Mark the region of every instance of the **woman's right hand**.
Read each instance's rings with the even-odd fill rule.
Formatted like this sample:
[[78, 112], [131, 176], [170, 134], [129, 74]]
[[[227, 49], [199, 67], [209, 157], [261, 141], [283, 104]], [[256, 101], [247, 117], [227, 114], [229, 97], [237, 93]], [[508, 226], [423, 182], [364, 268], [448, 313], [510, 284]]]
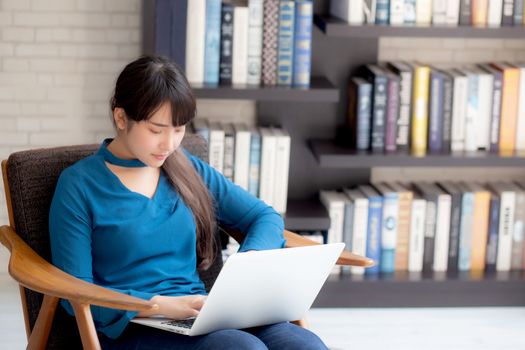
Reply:
[[155, 315], [161, 315], [167, 318], [179, 320], [197, 316], [203, 305], [206, 299], [206, 296], [200, 295], [176, 296], [166, 296], [156, 295], [150, 301], [158, 305], [158, 309], [151, 311], [145, 311], [141, 312], [136, 316], [141, 317], [147, 317]]

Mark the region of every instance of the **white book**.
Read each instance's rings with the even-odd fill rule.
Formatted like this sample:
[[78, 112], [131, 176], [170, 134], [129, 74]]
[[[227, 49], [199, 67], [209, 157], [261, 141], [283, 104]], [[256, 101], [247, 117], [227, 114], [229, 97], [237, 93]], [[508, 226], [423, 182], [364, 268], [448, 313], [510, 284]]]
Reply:
[[250, 160], [250, 152], [251, 134], [246, 125], [239, 123], [235, 123], [234, 126], [235, 135], [234, 168], [234, 182], [242, 188], [248, 191], [249, 176]]
[[432, 20], [432, 0], [417, 0], [416, 3], [416, 24], [421, 25], [430, 25]]
[[478, 76], [478, 118], [475, 122], [476, 138], [476, 149], [490, 150], [490, 128], [492, 109], [492, 103], [494, 79], [493, 75], [478, 68], [477, 72]]
[[276, 211], [282, 214], [286, 213], [287, 205], [288, 184], [289, 178], [289, 169], [290, 157], [291, 139], [289, 134], [285, 129], [277, 128], [272, 130], [277, 138], [276, 143], [275, 166], [274, 175], [275, 179], [273, 199], [274, 199], [274, 207]]
[[479, 79], [477, 73], [469, 69], [462, 69], [462, 71], [467, 77], [468, 81], [466, 110], [464, 127], [465, 129], [465, 151], [477, 151], [477, 142], [476, 137], [477, 133], [476, 128], [476, 121], [478, 120], [479, 108]]
[[447, 1], [446, 14], [446, 24], [449, 25], [458, 25], [459, 21], [459, 16], [460, 0], [449, 0]]
[[451, 71], [453, 78], [453, 96], [452, 119], [451, 142], [451, 151], [465, 151], [465, 124], [468, 90], [468, 77], [458, 71]]
[[[344, 209], [348, 198], [344, 194], [336, 191], [324, 191], [320, 191], [320, 200], [327, 210], [330, 218], [330, 226], [327, 237], [327, 243], [332, 243], [343, 242]], [[335, 265], [331, 273], [334, 274], [339, 274], [341, 271], [341, 266]]]
[[513, 231], [515, 206], [516, 196], [515, 192], [509, 189], [505, 183], [498, 182], [496, 183], [489, 183], [488, 186], [500, 199], [500, 212], [498, 232], [497, 257], [496, 264], [496, 271], [510, 271], [511, 265], [511, 256], [513, 239], [512, 235]]
[[275, 168], [276, 151], [277, 147], [277, 137], [270, 128], [264, 127], [259, 128], [261, 137], [261, 160], [259, 190], [259, 198], [272, 207], [274, 206]]
[[408, 268], [409, 272], [421, 272], [423, 268], [424, 239], [425, 227], [426, 207], [427, 201], [419, 197], [414, 197], [412, 203], [410, 225], [409, 255]]
[[432, 24], [438, 26], [442, 26], [447, 24], [447, 9], [448, 1], [444, 0], [435, 0], [433, 1], [432, 2]]
[[263, 0], [249, 0], [248, 7], [248, 44], [247, 73], [247, 84], [259, 85], [261, 80], [262, 45], [263, 29]]
[[[368, 198], [362, 194], [358, 189], [345, 189], [344, 192], [353, 204], [352, 209], [351, 229], [350, 246], [346, 249], [351, 249], [352, 253], [363, 256], [367, 255], [366, 254], [367, 227], [368, 223]], [[365, 271], [365, 267], [351, 266], [350, 269], [350, 274], [363, 275]]]
[[363, 4], [364, 18], [364, 22], [368, 24], [375, 24], [376, 3], [376, 0], [363, 0], [364, 6]]
[[232, 60], [232, 84], [241, 84], [239, 85], [247, 84], [248, 71], [248, 67], [247, 63], [248, 59], [248, 33], [249, 29], [248, 20], [248, 7], [244, 6], [235, 6], [234, 11], [234, 20]]
[[187, 14], [186, 41], [186, 55], [185, 59], [186, 63], [186, 76], [189, 82], [193, 84], [200, 84], [204, 82], [204, 66], [205, 44], [205, 36], [206, 24], [205, 20], [206, 16], [206, 0], [194, 0], [188, 1]]
[[390, 15], [389, 24], [392, 25], [402, 25], [404, 22], [404, 11], [405, 1], [403, 0], [390, 0]]
[[488, 0], [488, 12], [487, 25], [490, 27], [500, 27], [501, 25], [502, 16], [503, 2], [502, 0]]
[[330, 14], [335, 17], [339, 18], [351, 24], [356, 25], [363, 24], [365, 20], [364, 9], [364, 4], [363, 0], [330, 0]]
[[520, 73], [519, 74], [519, 80], [518, 103], [517, 127], [516, 130], [516, 150], [522, 151], [525, 150], [525, 63], [523, 63], [518, 65]]
[[210, 122], [210, 130], [209, 153], [209, 157], [210, 165], [215, 169], [221, 173], [223, 173], [224, 161], [224, 145], [225, 133], [219, 122]]
[[451, 196], [443, 191], [438, 197], [438, 201], [436, 217], [436, 226], [434, 246], [433, 270], [441, 272], [447, 270], [449, 244], [450, 226], [451, 204]]

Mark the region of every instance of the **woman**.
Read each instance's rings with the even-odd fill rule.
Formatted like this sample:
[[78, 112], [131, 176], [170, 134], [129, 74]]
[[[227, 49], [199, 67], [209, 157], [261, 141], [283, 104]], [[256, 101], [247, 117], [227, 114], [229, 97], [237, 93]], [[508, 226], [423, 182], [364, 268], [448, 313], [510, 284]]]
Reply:
[[[178, 67], [166, 58], [146, 56], [128, 64], [118, 77], [111, 106], [116, 138], [104, 140], [97, 153], [64, 170], [59, 179], [50, 210], [50, 231], [53, 264], [65, 271], [84, 280], [156, 303], [160, 307], [154, 312], [169, 318], [180, 319], [196, 316], [204, 303], [206, 291], [197, 269], [206, 269], [214, 258], [213, 242], [216, 223], [239, 230], [247, 234], [238, 252], [279, 248], [284, 246], [282, 218], [273, 209], [232, 183], [208, 165], [179, 147], [189, 122], [194, 118], [196, 109], [195, 100], [188, 83]], [[243, 330], [224, 330], [197, 337], [190, 337], [129, 323], [134, 316], [151, 317], [151, 312], [129, 312], [99, 307], [91, 308], [102, 346], [108, 349], [288, 349], [327, 349], [321, 340], [311, 332], [289, 323], [283, 323]], [[62, 306], [73, 315], [70, 304], [62, 300]]]

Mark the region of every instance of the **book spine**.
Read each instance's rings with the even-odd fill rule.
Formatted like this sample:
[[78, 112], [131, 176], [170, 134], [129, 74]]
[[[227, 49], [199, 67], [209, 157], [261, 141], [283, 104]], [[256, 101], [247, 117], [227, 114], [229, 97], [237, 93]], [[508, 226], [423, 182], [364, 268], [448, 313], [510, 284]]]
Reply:
[[[352, 241], [351, 248], [352, 246], [352, 251], [356, 254], [365, 256], [366, 253], [367, 237], [368, 205], [369, 206], [367, 199], [357, 199], [354, 207], [353, 224]], [[366, 270], [362, 267], [351, 266], [351, 273], [358, 275], [363, 275]]]
[[461, 219], [460, 228], [459, 247], [458, 258], [458, 271], [466, 271], [470, 270], [470, 260], [471, 252], [472, 232], [473, 214], [474, 204], [474, 194], [471, 192], [464, 192], [462, 199]]
[[438, 198], [438, 202], [436, 216], [435, 243], [434, 248], [433, 271], [438, 271], [442, 272], [447, 270], [449, 238], [451, 206], [451, 196], [447, 194], [441, 194]]
[[504, 26], [512, 26], [514, 23], [514, 0], [503, 0], [502, 16], [501, 21], [501, 25]]
[[274, 188], [274, 207], [277, 212], [283, 214], [286, 212], [287, 206], [287, 200], [289, 176], [290, 151], [291, 145], [291, 138], [287, 133], [281, 132], [276, 141], [277, 145], [276, 159], [275, 176], [276, 182]]
[[516, 135], [515, 131], [517, 124], [518, 99], [519, 79], [519, 70], [512, 68], [506, 68], [503, 74], [502, 101], [502, 106], [500, 120], [500, 142], [499, 147], [500, 151], [513, 151], [515, 147]]
[[186, 19], [188, 4], [188, 0], [180, 0], [182, 1], [170, 2], [172, 20], [171, 25], [171, 44], [170, 55], [184, 72], [186, 67], [185, 56], [186, 43], [187, 17]]
[[488, 26], [493, 27], [500, 27], [501, 25], [502, 16], [503, 2], [500, 0], [489, 0], [487, 22]]
[[468, 81], [466, 77], [462, 76], [458, 76], [454, 78], [452, 119], [451, 142], [451, 151], [463, 151], [465, 148], [465, 125], [466, 107], [468, 92]]
[[513, 230], [512, 240], [511, 257], [511, 270], [518, 270], [522, 269], [523, 263], [524, 234], [525, 212], [525, 193], [521, 191], [517, 191], [516, 194], [515, 210]]
[[400, 91], [400, 99], [399, 116], [397, 122], [396, 147], [398, 151], [409, 151], [410, 120], [411, 105], [412, 87], [412, 72], [401, 72]]
[[242, 85], [247, 83], [247, 74], [248, 70], [247, 66], [248, 34], [248, 8], [243, 6], [236, 6], [234, 9], [234, 20], [233, 43], [232, 72], [232, 83]]
[[525, 150], [525, 65], [519, 69], [519, 85], [518, 102], [519, 100], [518, 107], [517, 120], [516, 137], [516, 149], [520, 151]]
[[250, 163], [249, 170], [249, 180], [248, 189], [250, 193], [256, 197], [260, 196], [259, 195], [259, 175], [261, 156], [261, 138], [259, 132], [253, 132], [251, 136], [250, 151], [250, 155], [249, 159]]
[[486, 252], [488, 232], [490, 200], [490, 193], [487, 191], [477, 191], [475, 194], [472, 233], [471, 258], [470, 267], [472, 271], [483, 271], [485, 267]]
[[383, 199], [383, 205], [381, 237], [381, 252], [380, 269], [382, 273], [392, 273], [395, 269], [395, 252], [397, 236], [397, 230], [399, 206], [399, 197], [397, 193], [386, 193]]
[[451, 77], [444, 75], [443, 78], [443, 107], [442, 105], [443, 113], [442, 141], [442, 150], [447, 153], [450, 152], [451, 146], [451, 139], [452, 119], [453, 97], [453, 82]]
[[492, 195], [490, 203], [490, 212], [489, 231], [486, 252], [486, 271], [491, 272], [496, 271], [497, 248], [498, 242], [498, 235], [500, 202], [500, 198], [496, 195]]
[[235, 141], [234, 138], [234, 134], [226, 133], [224, 137], [224, 162], [223, 175], [228, 179], [233, 182], [234, 168], [234, 145]]
[[293, 85], [297, 87], [309, 87], [310, 83], [311, 57], [312, 26], [313, 16], [313, 3], [309, 0], [304, 0], [296, 3], [295, 22], [294, 52], [293, 71]]
[[186, 75], [189, 82], [193, 84], [200, 84], [204, 82], [204, 63], [205, 33], [206, 25], [205, 21], [206, 11], [206, 0], [192, 0], [188, 2], [186, 42]]
[[448, 0], [447, 2], [446, 23], [448, 25], [452, 25], [454, 26], [458, 25], [459, 21], [460, 4], [460, 0]]
[[515, 192], [506, 191], [501, 193], [500, 200], [500, 213], [498, 233], [498, 244], [496, 266], [496, 271], [509, 271], [511, 266], [511, 260], [512, 238], [514, 218], [515, 208]]
[[447, 269], [449, 271], [458, 271], [458, 264], [459, 244], [461, 212], [461, 193], [456, 192], [451, 195], [451, 209], [450, 232]]
[[420, 25], [429, 25], [431, 24], [432, 16], [432, 0], [417, 0], [416, 3], [416, 23]]
[[264, 85], [274, 86], [277, 82], [277, 54], [278, 32], [278, 26], [279, 0], [269, 0], [264, 1], [263, 14], [263, 38], [261, 78]]
[[399, 208], [397, 228], [397, 235], [395, 253], [395, 271], [404, 271], [408, 270], [409, 241], [410, 235], [410, 221], [412, 201], [412, 192], [399, 192]]
[[500, 119], [502, 96], [502, 74], [499, 72], [495, 72], [494, 76], [493, 85], [493, 90], [492, 103], [491, 114], [490, 137], [490, 151], [496, 153], [499, 151], [499, 135]]
[[206, 0], [206, 21], [205, 42], [204, 75], [204, 82], [210, 84], [218, 84], [219, 80], [220, 45], [220, 30], [221, 8], [221, 0]]
[[412, 25], [416, 23], [416, 0], [405, 0], [405, 5], [404, 3], [405, 8], [404, 19], [404, 24]]
[[424, 241], [423, 256], [423, 271], [433, 271], [434, 256], [435, 234], [436, 223], [437, 203], [437, 199], [426, 198], [428, 199], [426, 208], [425, 219]]
[[399, 113], [399, 96], [400, 98], [399, 83], [400, 85], [399, 79], [392, 79], [388, 78], [388, 84], [387, 103], [386, 110], [385, 141], [385, 150], [391, 152], [395, 152], [397, 149], [396, 138], [397, 128], [397, 124]]
[[493, 85], [494, 77], [490, 74], [480, 74], [478, 77], [478, 113], [476, 123], [476, 148], [479, 150], [490, 150], [490, 136], [491, 114], [492, 109]]
[[224, 132], [223, 130], [211, 128], [210, 135], [209, 151], [210, 153], [210, 165], [215, 169], [221, 173], [223, 173], [224, 165]]
[[259, 198], [264, 201], [267, 205], [274, 206], [274, 201], [273, 195], [274, 193], [275, 177], [274, 173], [275, 167], [276, 139], [269, 128], [261, 128], [261, 153], [260, 176]]
[[235, 154], [234, 169], [234, 182], [242, 188], [248, 191], [249, 176], [250, 168], [250, 133], [246, 131], [241, 132], [236, 132], [235, 141], [235, 149], [234, 156]]
[[[343, 236], [343, 241], [345, 244], [345, 249], [349, 251], [353, 251], [352, 243], [353, 223], [355, 218], [354, 214], [355, 208], [355, 201], [350, 200], [345, 203], [344, 212]], [[341, 271], [344, 273], [351, 271], [350, 266], [342, 266]]]
[[287, 86], [291, 86], [292, 84], [294, 49], [294, 31], [295, 23], [294, 25], [295, 13], [295, 3], [290, 0], [280, 2], [279, 25], [278, 52], [277, 71], [278, 69], [277, 80], [278, 85]]
[[232, 83], [232, 60], [234, 20], [234, 8], [232, 4], [224, 3], [223, 2], [221, 12], [221, 47], [220, 51], [221, 55], [220, 59], [219, 80], [221, 84], [227, 85]]
[[443, 111], [443, 77], [441, 73], [432, 71], [430, 75], [430, 98], [429, 105], [430, 103], [429, 114], [429, 139], [428, 144], [430, 152], [438, 153], [442, 151]]
[[263, 29], [263, 0], [249, 0], [248, 13], [249, 11], [248, 27], [248, 46], [247, 69], [247, 83], [253, 85], [259, 85], [261, 81], [261, 71], [262, 51]]
[[468, 73], [468, 90], [467, 107], [467, 111], [465, 119], [465, 151], [473, 151], [477, 150], [476, 138], [477, 132], [477, 117], [479, 112], [479, 98], [478, 93], [479, 91], [478, 86], [479, 82], [477, 74], [472, 74]]
[[378, 274], [380, 270], [381, 248], [381, 238], [382, 206], [383, 206], [381, 197], [371, 197], [369, 200], [369, 207], [367, 241], [366, 256], [378, 263], [371, 267], [366, 269], [365, 274], [370, 275]]
[[359, 150], [368, 150], [370, 147], [370, 133], [371, 109], [372, 103], [371, 99], [372, 95], [372, 84], [362, 84], [357, 87], [357, 101], [357, 109], [356, 148]]
[[447, 22], [447, 8], [448, 2], [446, 1], [432, 1], [432, 24], [435, 25], [441, 26], [446, 24]]
[[412, 208], [410, 222], [410, 234], [408, 270], [411, 272], [421, 272], [423, 268], [424, 246], [425, 222], [427, 201], [423, 199], [414, 199], [412, 202]]
[[390, 0], [377, 0], [376, 3], [376, 11], [375, 24], [380, 25], [387, 25], [389, 24], [390, 10]]
[[423, 66], [415, 67], [414, 74], [414, 81], [413, 106], [411, 148], [413, 153], [420, 155], [425, 153], [427, 148], [428, 115], [429, 82], [430, 72], [429, 67]]
[[390, 0], [390, 17], [389, 21], [390, 25], [402, 25], [404, 22], [404, 0]]
[[460, 25], [464, 25], [467, 26], [471, 25], [472, 13], [472, 1], [470, 0], [461, 0], [460, 2], [459, 23]]
[[372, 151], [384, 152], [385, 130], [385, 120], [387, 101], [387, 77], [382, 75], [381, 76], [377, 75], [374, 80], [373, 95], [372, 121], [371, 144]]
[[475, 26], [485, 26], [487, 25], [488, 5], [488, 0], [472, 0], [472, 9], [471, 7], [472, 15], [472, 25]]
[[514, 0], [514, 25], [522, 25], [524, 20], [524, 0]]

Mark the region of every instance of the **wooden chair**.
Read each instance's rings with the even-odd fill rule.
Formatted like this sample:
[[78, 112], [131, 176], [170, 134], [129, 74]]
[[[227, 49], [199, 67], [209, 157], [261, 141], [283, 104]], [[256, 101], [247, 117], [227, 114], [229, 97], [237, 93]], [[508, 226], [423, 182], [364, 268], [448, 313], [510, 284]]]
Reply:
[[[63, 169], [96, 151], [100, 145], [83, 145], [17, 152], [2, 162], [3, 175], [10, 225], [0, 227], [0, 241], [10, 250], [9, 273], [19, 283], [29, 349], [101, 349], [90, 310], [90, 304], [118, 309], [142, 311], [157, 307], [150, 302], [113, 291], [78, 279], [62, 271], [50, 264], [51, 259], [48, 226], [48, 212], [58, 177]], [[188, 134], [183, 141], [184, 147], [193, 154], [207, 161], [207, 145], [201, 137]], [[210, 269], [201, 273], [201, 277], [209, 292], [223, 264], [220, 252]], [[338, 261], [338, 264], [362, 266], [369, 266], [373, 264], [372, 260], [344, 251]], [[286, 246], [291, 247], [317, 244], [289, 231], [285, 231]], [[68, 315], [62, 307], [57, 307], [60, 298], [69, 300], [75, 310], [75, 318]], [[234, 238], [241, 240], [242, 236], [238, 232], [228, 231]], [[219, 247], [218, 233], [215, 246]]]

